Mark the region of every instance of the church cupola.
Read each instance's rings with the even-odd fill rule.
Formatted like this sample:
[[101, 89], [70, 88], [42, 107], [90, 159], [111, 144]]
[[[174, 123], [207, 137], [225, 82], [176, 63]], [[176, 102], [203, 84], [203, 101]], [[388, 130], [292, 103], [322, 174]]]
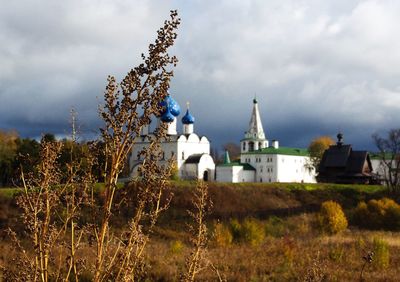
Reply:
[[170, 135], [175, 135], [177, 134], [176, 125], [176, 117], [179, 116], [181, 110], [179, 104], [171, 97], [169, 93], [168, 94], [164, 100], [160, 103], [160, 106], [164, 108], [163, 109], [161, 113], [160, 121], [168, 123], [167, 134]]
[[255, 97], [253, 100], [253, 108], [249, 124], [249, 130], [245, 134], [245, 138], [241, 140], [241, 153], [248, 152], [259, 150], [268, 147], [268, 140], [266, 139], [262, 124], [258, 106], [258, 102]]
[[187, 103], [187, 109], [186, 113], [183, 117], [181, 121], [182, 121], [183, 127], [183, 134], [190, 134], [194, 132], [194, 126], [195, 118], [190, 114], [189, 109], [189, 103]]

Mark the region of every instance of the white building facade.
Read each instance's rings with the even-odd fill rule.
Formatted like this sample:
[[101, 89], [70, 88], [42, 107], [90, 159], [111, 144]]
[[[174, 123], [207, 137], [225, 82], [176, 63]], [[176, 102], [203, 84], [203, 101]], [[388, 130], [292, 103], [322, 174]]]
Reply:
[[[172, 99], [169, 94], [163, 103], [165, 109], [158, 121], [167, 123], [167, 127], [168, 139], [161, 142], [162, 158], [161, 156], [160, 165], [167, 164], [172, 157], [176, 164], [179, 178], [188, 180], [201, 179], [208, 181], [213, 181], [215, 173], [215, 164], [213, 159], [210, 155], [210, 142], [205, 136], [199, 137], [194, 131], [194, 118], [187, 109], [186, 113], [182, 118], [182, 134], [178, 134], [177, 127], [177, 118], [180, 114], [180, 108], [176, 101]], [[141, 136], [136, 142], [129, 161], [132, 177], [138, 176], [138, 169], [142, 163], [140, 152], [149, 145], [150, 139], [152, 134], [148, 127], [143, 129]]]
[[253, 108], [249, 125], [249, 129], [245, 134], [244, 139], [241, 140], [241, 150], [240, 161], [230, 162], [229, 157], [226, 156], [223, 164], [217, 166], [216, 171], [216, 181], [221, 182], [293, 182], [316, 183], [315, 172], [310, 166], [310, 160], [307, 149], [303, 149], [284, 147], [279, 147], [279, 141], [273, 140], [270, 145], [268, 140], [265, 135], [262, 124], [257, 100], [253, 99]]

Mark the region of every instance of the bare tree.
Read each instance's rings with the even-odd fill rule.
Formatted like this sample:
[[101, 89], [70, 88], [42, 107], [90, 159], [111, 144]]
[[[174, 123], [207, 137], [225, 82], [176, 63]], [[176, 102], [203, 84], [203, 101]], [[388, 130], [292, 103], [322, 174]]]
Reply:
[[381, 161], [381, 166], [383, 171], [384, 181], [391, 191], [399, 191], [400, 185], [400, 129], [390, 129], [386, 138], [382, 137], [377, 134], [373, 134], [372, 137], [379, 151], [378, 155]]

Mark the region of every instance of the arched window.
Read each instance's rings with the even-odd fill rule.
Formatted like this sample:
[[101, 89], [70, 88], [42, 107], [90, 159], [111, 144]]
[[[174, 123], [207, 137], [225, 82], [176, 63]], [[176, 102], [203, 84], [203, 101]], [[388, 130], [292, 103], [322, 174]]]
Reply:
[[254, 151], [254, 142], [249, 142], [249, 151]]
[[246, 149], [246, 142], [243, 142], [243, 151], [247, 150]]
[[185, 159], [184, 152], [182, 152], [182, 160], [184, 160]]

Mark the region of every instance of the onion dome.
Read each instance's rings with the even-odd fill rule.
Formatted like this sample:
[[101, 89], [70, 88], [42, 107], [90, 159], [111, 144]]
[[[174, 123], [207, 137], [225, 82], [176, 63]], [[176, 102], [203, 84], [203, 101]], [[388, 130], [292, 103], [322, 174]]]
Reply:
[[168, 123], [173, 121], [175, 117], [174, 116], [168, 108], [167, 109], [163, 114], [161, 117], [161, 121]]
[[183, 116], [182, 120], [181, 120], [183, 124], [193, 124], [195, 120], [195, 119], [190, 113], [188, 108], [186, 112], [187, 113]]
[[162, 117], [166, 112], [170, 112], [174, 117], [179, 116], [181, 110], [179, 104], [168, 94], [164, 100], [160, 103], [160, 106], [165, 108], [163, 112], [162, 113]]

